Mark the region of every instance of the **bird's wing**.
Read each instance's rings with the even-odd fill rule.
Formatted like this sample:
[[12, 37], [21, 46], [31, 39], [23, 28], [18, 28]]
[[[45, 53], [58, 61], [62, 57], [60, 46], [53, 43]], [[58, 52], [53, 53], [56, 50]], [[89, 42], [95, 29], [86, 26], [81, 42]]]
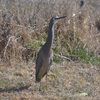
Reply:
[[37, 76], [41, 68], [43, 63], [43, 59], [41, 55], [41, 51], [39, 51], [36, 62], [36, 76]]

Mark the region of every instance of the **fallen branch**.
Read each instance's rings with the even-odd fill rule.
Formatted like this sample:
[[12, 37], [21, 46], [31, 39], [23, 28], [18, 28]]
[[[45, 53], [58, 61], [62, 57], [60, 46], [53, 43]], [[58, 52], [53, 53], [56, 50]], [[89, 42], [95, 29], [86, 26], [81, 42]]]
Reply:
[[69, 58], [61, 55], [56, 54], [53, 55], [60, 57], [64, 59], [68, 59], [66, 60], [73, 61]]
[[9, 45], [11, 39], [15, 37], [14, 36], [10, 36], [12, 37], [9, 37], [7, 44], [4, 49], [4, 57], [5, 57], [7, 49], [7, 48]]

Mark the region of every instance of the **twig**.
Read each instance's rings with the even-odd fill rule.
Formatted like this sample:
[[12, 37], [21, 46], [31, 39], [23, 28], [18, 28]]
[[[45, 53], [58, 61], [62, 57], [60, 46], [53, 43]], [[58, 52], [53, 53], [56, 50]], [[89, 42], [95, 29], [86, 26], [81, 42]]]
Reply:
[[5, 58], [6, 51], [11, 39], [15, 36], [10, 36], [12, 37], [9, 37], [7, 44], [4, 49], [4, 56]]
[[70, 58], [60, 55], [56, 54], [53, 55], [63, 58], [64, 59], [66, 59], [72, 61]]

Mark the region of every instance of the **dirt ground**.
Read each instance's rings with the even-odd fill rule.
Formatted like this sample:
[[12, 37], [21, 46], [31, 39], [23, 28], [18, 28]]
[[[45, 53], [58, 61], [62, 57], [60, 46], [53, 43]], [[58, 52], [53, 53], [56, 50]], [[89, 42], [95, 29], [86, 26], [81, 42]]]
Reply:
[[0, 100], [100, 100], [100, 66], [96, 66], [89, 64], [85, 64], [81, 62], [63, 62], [60, 64], [56, 64], [54, 62], [48, 74], [48, 81], [47, 90], [46, 87], [45, 76], [42, 80], [42, 83], [41, 90], [39, 89], [40, 85], [39, 83], [35, 83], [35, 64], [31, 62], [27, 64], [23, 63], [18, 63], [11, 66], [4, 65], [0, 66]]

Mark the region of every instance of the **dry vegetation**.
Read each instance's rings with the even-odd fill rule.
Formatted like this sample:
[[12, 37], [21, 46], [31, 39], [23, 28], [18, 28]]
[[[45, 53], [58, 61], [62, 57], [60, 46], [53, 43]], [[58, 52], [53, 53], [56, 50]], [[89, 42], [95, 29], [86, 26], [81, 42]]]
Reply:
[[31, 62], [27, 65], [23, 63], [18, 64], [12, 67], [4, 66], [0, 68], [0, 99], [3, 100], [41, 100], [39, 99], [48, 100], [88, 100], [99, 100], [100, 98], [100, 70], [99, 66], [94, 66], [90, 64], [86, 64], [79, 62], [69, 62], [67, 63], [66, 61], [59, 65], [54, 63], [53, 64], [50, 71], [48, 75], [48, 88], [46, 91], [45, 82], [45, 77], [42, 81], [42, 89], [40, 92], [39, 88], [39, 84], [35, 83], [35, 78], [34, 73], [35, 75], [35, 69], [33, 68], [34, 64], [31, 63]]
[[[83, 99], [90, 100], [99, 100], [100, 98], [99, 93], [100, 95], [100, 2], [99, 0], [93, 1], [95, 0], [83, 0], [85, 1], [83, 5], [80, 4], [80, 0], [46, 0], [48, 1], [42, 0], [1, 0], [0, 3], [0, 100], [41, 100], [39, 99], [47, 100], [85, 100]], [[48, 86], [48, 90], [45, 89], [45, 85], [42, 86], [43, 90], [41, 91], [38, 90], [39, 85], [35, 83], [35, 72], [34, 65], [38, 50], [45, 41], [47, 36], [48, 26], [49, 21], [51, 17], [56, 15], [60, 16], [67, 15], [66, 19], [61, 20], [56, 23], [55, 28], [55, 36], [53, 48], [54, 54], [54, 62], [49, 73]], [[73, 18], [73, 13], [75, 15]], [[45, 82], [43, 79], [43, 83]]]

